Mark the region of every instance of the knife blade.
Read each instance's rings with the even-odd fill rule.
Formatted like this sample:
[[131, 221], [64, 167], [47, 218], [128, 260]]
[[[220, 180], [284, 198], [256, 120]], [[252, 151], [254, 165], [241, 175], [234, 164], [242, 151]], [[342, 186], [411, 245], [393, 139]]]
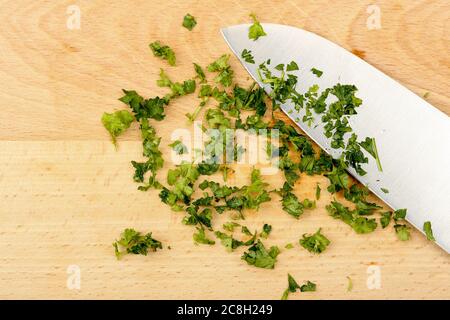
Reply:
[[[338, 83], [356, 85], [358, 89], [357, 96], [363, 100], [363, 104], [358, 110], [358, 114], [351, 117], [350, 124], [359, 137], [375, 137], [383, 169], [379, 171], [373, 158], [364, 167], [368, 174], [360, 177], [352, 167], [348, 172], [367, 187], [393, 209], [407, 208], [407, 220], [421, 232], [424, 221], [431, 221], [436, 242], [448, 253], [450, 252], [450, 120], [448, 116], [382, 72], [336, 44], [313, 33], [291, 26], [263, 23], [262, 25], [267, 35], [255, 41], [248, 39], [248, 30], [250, 23], [228, 27], [221, 30], [222, 35], [232, 51], [257, 83], [270, 94], [270, 86], [262, 83], [257, 74], [258, 65], [270, 58], [272, 67], [282, 63], [297, 62], [301, 70], [294, 72], [301, 80], [296, 89], [304, 93], [312, 84], [318, 84], [320, 88], [328, 88]], [[309, 126], [301, 121], [303, 113], [295, 111], [292, 104], [286, 103], [280, 107], [293, 121], [323, 149], [335, 158], [340, 157], [341, 151], [331, 148], [329, 139], [325, 137], [320, 119], [316, 122], [317, 126]], [[240, 55], [244, 49], [251, 50], [256, 64], [246, 63]], [[319, 78], [309, 71], [312, 67], [323, 71], [323, 75]], [[383, 193], [382, 189], [389, 189], [388, 193]]]

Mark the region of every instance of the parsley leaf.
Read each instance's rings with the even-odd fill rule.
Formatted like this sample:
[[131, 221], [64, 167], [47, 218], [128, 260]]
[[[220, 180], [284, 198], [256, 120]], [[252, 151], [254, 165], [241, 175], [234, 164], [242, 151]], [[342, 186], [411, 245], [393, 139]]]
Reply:
[[322, 71], [315, 68], [312, 68], [311, 71], [313, 74], [320, 78], [321, 77], [323, 73]]
[[183, 96], [194, 92], [196, 88], [195, 80], [192, 79], [186, 80], [182, 83], [176, 82], [172, 82], [168, 76], [162, 68], [160, 71], [160, 78], [157, 82], [157, 85], [161, 87], [167, 87], [171, 89], [171, 94], [166, 95], [165, 99], [169, 100], [175, 97]]
[[116, 145], [116, 137], [120, 135], [128, 129], [134, 120], [134, 118], [132, 114], [126, 110], [122, 110], [112, 113], [103, 113], [101, 120], [104, 126], [110, 134], [114, 145]]
[[316, 291], [316, 284], [310, 281], [308, 281], [304, 284], [301, 286], [297, 283], [295, 279], [288, 273], [288, 287], [283, 293], [281, 300], [287, 300], [288, 298], [289, 293], [295, 293], [299, 288], [300, 292], [309, 292]]
[[336, 201], [332, 201], [330, 205], [326, 206], [326, 208], [330, 215], [335, 218], [341, 220], [353, 228], [355, 232], [361, 234], [373, 232], [377, 226], [375, 219], [370, 219], [359, 215], [357, 210], [351, 210], [340, 203]]
[[253, 21], [253, 25], [250, 26], [248, 34], [249, 39], [256, 41], [259, 37], [267, 35], [264, 30], [262, 26], [255, 16], [255, 14], [250, 14], [250, 18], [251, 17]]
[[196, 73], [197, 77], [200, 81], [202, 84], [207, 82], [206, 80], [206, 76], [201, 66], [196, 63], [194, 63], [194, 69]]
[[282, 209], [289, 214], [298, 219], [302, 215], [305, 208], [315, 208], [315, 201], [311, 201], [306, 199], [301, 202], [299, 201], [297, 196], [291, 192], [292, 188], [287, 181], [282, 188], [278, 193], [281, 195]]
[[266, 239], [267, 239], [272, 230], [272, 226], [268, 224], [264, 224], [263, 229], [264, 230], [260, 233], [260, 237]]
[[307, 281], [307, 283], [301, 286], [300, 289], [301, 292], [312, 292], [316, 291], [316, 284], [310, 281]]
[[394, 210], [393, 216], [395, 223], [394, 228], [397, 236], [399, 240], [404, 241], [406, 241], [410, 239], [410, 228], [406, 224], [402, 224], [399, 222], [405, 221], [407, 213], [407, 209], [399, 209], [395, 211]]
[[294, 71], [299, 70], [299, 68], [296, 62], [295, 61], [291, 61], [286, 67], [286, 71]]
[[384, 212], [383, 214], [382, 212], [382, 217], [380, 218], [380, 222], [383, 229], [387, 227], [390, 223], [392, 218], [392, 212]]
[[218, 72], [218, 74], [214, 79], [216, 83], [221, 83], [223, 86], [228, 87], [232, 84], [233, 72], [233, 71], [229, 65], [228, 62], [230, 55], [224, 54], [218, 59], [209, 65], [208, 64], [207, 70], [210, 72]]
[[319, 184], [318, 182], [316, 186], [316, 190], [315, 194], [316, 200], [319, 200], [320, 199], [321, 189]]
[[197, 230], [198, 232], [193, 234], [193, 239], [195, 242], [196, 243], [201, 244], [214, 245], [215, 243], [215, 241], [211, 240], [208, 238], [207, 237], [204, 229], [202, 228], [197, 228]]
[[235, 222], [228, 222], [224, 224], [223, 225], [223, 229], [228, 231], [233, 232], [235, 227], [237, 227], [241, 225]]
[[431, 223], [430, 221], [426, 221], [423, 226], [423, 231], [425, 232], [427, 239], [431, 241], [435, 241], [433, 234]]
[[164, 106], [168, 104], [169, 100], [165, 98], [161, 98], [157, 97], [148, 99], [145, 99], [136, 92], [132, 90], [130, 91], [122, 89], [125, 95], [119, 99], [119, 100], [128, 105], [129, 105], [132, 110], [135, 117], [138, 121], [144, 118], [151, 118], [159, 121], [163, 120], [165, 116], [164, 111]]
[[244, 49], [241, 54], [241, 57], [248, 63], [253, 64], [255, 63], [254, 58], [250, 50]]
[[376, 159], [377, 166], [379, 171], [381, 172], [383, 171], [382, 169], [381, 162], [379, 158], [375, 140], [375, 138], [371, 138], [367, 137], [366, 138], [364, 141], [360, 142], [360, 145], [375, 159]]
[[155, 251], [158, 249], [162, 249], [162, 245], [160, 241], [152, 238], [152, 232], [143, 235], [135, 230], [130, 228], [124, 230], [122, 234], [120, 239], [113, 243], [113, 245], [117, 259], [121, 259], [124, 255], [129, 254], [136, 254], [147, 255], [148, 251]]
[[137, 182], [143, 182], [145, 173], [149, 171], [152, 173], [152, 177], [150, 177], [149, 184], [156, 187], [161, 186], [157, 182], [155, 177], [157, 170], [163, 167], [164, 161], [161, 151], [159, 150], [159, 146], [161, 138], [157, 137], [155, 129], [150, 125], [148, 119], [144, 118], [140, 120], [140, 126], [141, 134], [143, 141], [143, 155], [148, 158], [146, 162], [141, 162], [131, 161], [131, 163], [135, 169], [135, 173], [133, 179]]
[[302, 246], [309, 251], [313, 253], [319, 253], [323, 252], [330, 243], [330, 240], [327, 238], [322, 234], [321, 233], [321, 229], [319, 229], [316, 233], [312, 235], [308, 235], [304, 234], [302, 239], [299, 240], [300, 245]]
[[273, 245], [268, 251], [259, 239], [253, 246], [248, 249], [248, 251], [243, 254], [241, 258], [246, 261], [249, 265], [253, 265], [256, 267], [268, 269], [273, 269], [277, 260], [276, 258], [280, 252], [279, 248]]
[[171, 66], [175, 66], [176, 61], [176, 57], [174, 52], [170, 47], [166, 45], [162, 45], [159, 41], [155, 41], [155, 42], [149, 44], [149, 46], [152, 51], [154, 55], [154, 56], [159, 57], [163, 59], [168, 61], [168, 62]]
[[194, 17], [188, 13], [184, 16], [182, 26], [186, 28], [190, 31], [195, 27], [197, 23], [195, 17]]
[[176, 154], [180, 155], [188, 153], [188, 150], [186, 146], [179, 140], [176, 140], [172, 143], [168, 145], [176, 152]]

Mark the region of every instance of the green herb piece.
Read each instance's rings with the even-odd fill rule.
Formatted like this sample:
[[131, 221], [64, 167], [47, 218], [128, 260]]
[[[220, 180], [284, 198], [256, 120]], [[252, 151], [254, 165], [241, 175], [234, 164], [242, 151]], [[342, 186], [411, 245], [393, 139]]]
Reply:
[[192, 79], [186, 80], [182, 83], [176, 82], [172, 82], [168, 76], [162, 68], [160, 71], [160, 78], [157, 82], [157, 85], [161, 87], [167, 87], [171, 89], [171, 93], [167, 94], [165, 98], [167, 100], [177, 97], [186, 95], [194, 92], [196, 88], [195, 80]]
[[185, 209], [187, 210], [186, 211], [187, 215], [183, 218], [182, 223], [186, 225], [197, 225], [199, 224], [204, 226], [211, 230], [212, 228], [212, 210], [209, 208], [205, 208], [201, 212], [197, 206], [190, 206]]
[[[131, 161], [132, 166], [134, 167], [135, 171], [133, 178], [135, 182], [144, 182], [144, 175], [148, 172], [153, 173], [149, 179], [149, 185], [159, 189], [161, 185], [156, 181], [156, 174], [159, 169], [163, 167], [164, 161], [161, 151], [159, 150], [159, 146], [161, 138], [156, 135], [156, 131], [149, 123], [148, 118], [142, 118], [140, 121], [141, 136], [143, 140], [143, 155], [147, 158], [147, 162], [141, 162]], [[144, 186], [143, 191], [149, 188]]]
[[281, 299], [282, 300], [288, 300], [289, 293], [289, 289], [286, 289], [283, 293]]
[[249, 39], [251, 39], [255, 41], [260, 37], [262, 36], [266, 36], [266, 34], [262, 26], [255, 16], [255, 14], [250, 14], [251, 19], [252, 17], [253, 22], [254, 23], [250, 26], [248, 35]]
[[114, 145], [118, 145], [117, 144], [116, 138], [128, 129], [134, 120], [134, 118], [132, 114], [126, 110], [121, 110], [113, 113], [103, 113], [101, 120], [104, 126], [110, 134]]
[[272, 226], [268, 224], [264, 224], [263, 229], [264, 230], [260, 233], [260, 237], [266, 239], [267, 239], [272, 230]]
[[330, 205], [326, 206], [326, 208], [330, 215], [335, 218], [341, 220], [353, 228], [355, 232], [361, 234], [373, 232], [376, 228], [377, 224], [375, 219], [370, 219], [359, 215], [357, 210], [351, 210], [347, 207], [344, 206], [340, 203], [336, 201], [332, 201]]
[[197, 23], [195, 17], [194, 17], [188, 13], [184, 16], [182, 26], [186, 28], [190, 31], [195, 27]]
[[385, 212], [380, 215], [382, 215], [380, 219], [380, 223], [383, 229], [387, 227], [390, 223], [392, 218], [392, 212]]
[[233, 232], [236, 227], [241, 226], [241, 225], [235, 222], [228, 222], [222, 225], [223, 229], [228, 231]]
[[202, 175], [211, 175], [215, 173], [219, 170], [219, 164], [214, 163], [210, 163], [202, 162], [197, 165], [198, 172]]
[[229, 65], [228, 62], [230, 55], [224, 54], [218, 59], [209, 65], [208, 64], [207, 70], [210, 72], [218, 72], [218, 74], [214, 79], [216, 83], [220, 83], [224, 86], [227, 87], [231, 85], [232, 83], [233, 75], [233, 71]]
[[395, 211], [394, 212], [394, 220], [396, 221], [405, 220], [406, 218], [407, 213], [407, 209], [399, 209]]
[[428, 91], [424, 93], [423, 96], [426, 100], [429, 96], [430, 92], [429, 93]]
[[285, 245], [286, 250], [287, 249], [291, 249], [294, 248], [294, 245], [291, 243], [289, 243]]
[[379, 158], [376, 144], [375, 139], [376, 138], [372, 138], [366, 137], [366, 138], [364, 141], [360, 142], [360, 145], [375, 159], [376, 159], [377, 166], [379, 171], [381, 172], [383, 171], [382, 169], [381, 162]]
[[176, 154], [180, 155], [188, 153], [188, 150], [186, 146], [179, 140], [176, 140], [172, 143], [168, 145], [176, 152]]
[[133, 90], [130, 91], [122, 89], [125, 95], [119, 99], [121, 101], [126, 104], [130, 106], [137, 121], [145, 118], [146, 119], [151, 118], [159, 121], [163, 120], [165, 116], [164, 111], [164, 106], [169, 103], [169, 99], [156, 97], [155, 98], [145, 99]]
[[426, 221], [423, 226], [423, 231], [425, 232], [427, 239], [431, 241], [435, 241], [433, 234], [431, 223], [430, 221]]
[[316, 291], [316, 284], [310, 281], [307, 281], [306, 284], [305, 284], [300, 287], [300, 291], [303, 292], [312, 292]]
[[319, 200], [320, 199], [321, 189], [318, 183], [316, 186], [316, 190], [315, 194], [316, 200]]
[[162, 249], [162, 245], [160, 241], [152, 238], [152, 232], [143, 235], [135, 230], [130, 228], [123, 230], [120, 239], [114, 242], [113, 245], [117, 259], [121, 259], [124, 255], [129, 254], [136, 254], [147, 255], [148, 251], [155, 251], [158, 249]]
[[407, 213], [407, 209], [399, 209], [393, 212], [393, 218], [395, 222], [394, 228], [397, 236], [399, 240], [404, 241], [406, 241], [410, 239], [410, 227], [405, 224], [401, 224], [401, 222], [405, 221]]
[[320, 78], [322, 75], [323, 73], [324, 72], [315, 68], [312, 68], [311, 71], [313, 74]]
[[244, 49], [241, 54], [241, 56], [244, 60], [244, 61], [248, 63], [253, 64], [255, 63], [254, 58], [250, 50]]
[[207, 82], [205, 73], [204, 72], [201, 66], [196, 63], [194, 63], [194, 69], [196, 73], [197, 77], [200, 81], [201, 85], [202, 84]]
[[183, 200], [187, 197], [190, 197], [194, 191], [193, 189], [193, 185], [200, 175], [195, 165], [188, 163], [182, 163], [184, 164], [178, 165], [176, 169], [169, 169], [167, 177], [167, 181], [169, 185], [175, 188], [171, 191], [177, 195], [178, 199]]
[[349, 277], [351, 276], [347, 276], [348, 282], [347, 288], [347, 292], [348, 292], [352, 291], [353, 287], [353, 282], [351, 278]]
[[243, 254], [241, 258], [246, 261], [249, 265], [253, 265], [256, 267], [268, 269], [273, 269], [276, 262], [276, 258], [280, 252], [279, 248], [273, 245], [268, 251], [265, 247], [262, 242], [259, 240], [248, 249], [248, 251]]
[[233, 237], [225, 233], [219, 232], [221, 231], [216, 231], [215, 234], [217, 238], [221, 240], [221, 244], [229, 251], [232, 251], [237, 248], [241, 246], [245, 245], [244, 242], [234, 239]]
[[298, 219], [303, 213], [305, 209], [315, 208], [315, 201], [310, 201], [312, 200], [305, 199], [301, 202], [299, 201], [297, 196], [291, 192], [292, 188], [286, 181], [279, 193], [282, 197], [281, 201], [282, 203], [282, 209], [294, 217]]
[[201, 244], [214, 245], [215, 243], [216, 242], [212, 240], [208, 238], [207, 237], [205, 231], [203, 228], [197, 228], [197, 230], [198, 232], [193, 234], [193, 239], [195, 242], [196, 243]]
[[286, 67], [286, 71], [294, 71], [299, 70], [299, 68], [296, 62], [295, 61], [291, 61]]
[[294, 293], [296, 290], [301, 288], [300, 286], [292, 276], [288, 273], [288, 288], [289, 292], [290, 292]]
[[292, 276], [288, 273], [288, 287], [283, 293], [281, 300], [287, 300], [289, 295], [289, 293], [295, 293], [299, 288], [300, 292], [309, 292], [316, 291], [316, 284], [310, 281], [308, 281], [304, 284], [300, 286]]
[[402, 241], [406, 241], [410, 239], [410, 228], [406, 225], [398, 224], [394, 225], [394, 226], [398, 239]]
[[168, 61], [168, 62], [171, 66], [175, 66], [176, 61], [176, 57], [174, 52], [170, 47], [166, 45], [162, 45], [159, 41], [156, 41], [152, 43], [151, 42], [149, 46], [152, 51], [154, 55], [154, 56], [159, 57], [163, 59]]
[[324, 251], [330, 243], [330, 240], [327, 238], [322, 234], [321, 233], [321, 229], [317, 229], [319, 230], [313, 235], [308, 235], [304, 234], [302, 239], [299, 240], [300, 245], [302, 246], [310, 252], [319, 254], [320, 253]]
[[389, 190], [385, 188], [382, 187], [382, 188], [379, 189], [384, 193], [387, 194], [389, 193]]
[[330, 184], [327, 189], [330, 193], [334, 193], [338, 192], [343, 189], [347, 189], [349, 184], [350, 180], [349, 176], [345, 170], [345, 167], [339, 166], [337, 167], [333, 167], [332, 171], [328, 173], [325, 173], [325, 176], [329, 179], [330, 183]]
[[242, 233], [249, 236], [253, 236], [253, 235], [248, 228], [249, 227], [243, 226], [242, 225], [241, 231]]

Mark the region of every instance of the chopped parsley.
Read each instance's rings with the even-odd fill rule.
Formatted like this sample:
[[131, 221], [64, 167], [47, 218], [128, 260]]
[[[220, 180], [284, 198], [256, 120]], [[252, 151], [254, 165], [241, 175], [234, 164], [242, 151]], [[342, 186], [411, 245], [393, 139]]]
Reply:
[[174, 150], [176, 154], [180, 155], [188, 153], [188, 150], [186, 146], [179, 140], [176, 140], [172, 143], [168, 145]]
[[382, 188], [379, 189], [384, 193], [387, 194], [389, 193], [389, 190], [385, 188], [382, 187]]
[[259, 38], [267, 35], [264, 30], [262, 26], [255, 16], [255, 14], [250, 14], [251, 19], [252, 17], [253, 22], [254, 23], [250, 26], [248, 34], [249, 39], [251, 39], [255, 41]]
[[116, 145], [116, 138], [128, 129], [134, 120], [134, 118], [132, 114], [126, 110], [120, 110], [113, 113], [104, 113], [101, 119], [104, 126], [110, 134], [114, 145]]
[[194, 64], [194, 69], [196, 73], [197, 77], [200, 81], [201, 85], [202, 84], [207, 82], [205, 73], [204, 72], [202, 68], [199, 64], [195, 63]]
[[319, 183], [317, 183], [316, 188], [315, 196], [316, 200], [319, 200], [320, 198], [321, 193], [321, 189]]
[[367, 137], [366, 138], [364, 141], [360, 142], [360, 144], [376, 161], [378, 169], [381, 173], [382, 170], [383, 172], [380, 160], [378, 154], [375, 138], [371, 138]]
[[182, 26], [189, 30], [190, 32], [197, 24], [196, 19], [189, 13], [184, 16]]
[[215, 243], [216, 242], [208, 238], [207, 237], [205, 231], [203, 228], [197, 228], [197, 233], [194, 233], [193, 235], [193, 239], [195, 243], [201, 244], [214, 245]]
[[300, 292], [311, 292], [316, 291], [316, 284], [310, 281], [308, 281], [304, 284], [300, 286], [292, 276], [288, 273], [288, 287], [283, 293], [281, 300], [287, 300], [289, 295], [289, 293], [295, 293], [299, 288]]
[[161, 242], [153, 238], [151, 232], [143, 235], [135, 230], [130, 228], [123, 230], [120, 239], [114, 242], [113, 245], [117, 259], [121, 259], [124, 255], [129, 254], [134, 254], [147, 255], [148, 251], [155, 251], [158, 249], [162, 249], [162, 245]]
[[266, 239], [267, 239], [272, 230], [272, 226], [268, 224], [264, 224], [263, 229], [264, 230], [260, 233], [260, 237]]
[[233, 71], [229, 65], [228, 62], [230, 55], [224, 54], [218, 59], [209, 65], [208, 64], [207, 70], [210, 72], [217, 72], [218, 74], [214, 79], [216, 83], [220, 83], [224, 86], [227, 87], [231, 86], [233, 77]]
[[308, 235], [304, 234], [302, 239], [299, 240], [300, 245], [306, 249], [310, 252], [319, 254], [320, 253], [324, 251], [330, 243], [330, 240], [327, 238], [322, 234], [321, 233], [321, 229], [318, 229], [318, 231], [312, 235]]
[[393, 218], [395, 222], [394, 228], [398, 239], [402, 241], [406, 241], [410, 239], [410, 227], [402, 222], [404, 222], [406, 218], [407, 213], [407, 209], [399, 209], [393, 212]]
[[163, 59], [168, 61], [168, 62], [171, 66], [175, 66], [176, 62], [176, 57], [174, 52], [170, 47], [166, 45], [162, 45], [159, 41], [156, 41], [152, 43], [151, 42], [149, 46], [152, 51], [154, 55], [154, 56], [159, 57]]
[[353, 287], [353, 282], [350, 276], [347, 276], [348, 282], [347, 288], [347, 292], [348, 292], [352, 291]]
[[256, 240], [258, 241], [252, 245], [248, 250], [248, 251], [243, 254], [241, 258], [246, 261], [250, 265], [252, 265], [256, 267], [268, 269], [274, 269], [276, 261], [276, 258], [280, 252], [279, 248], [273, 245], [268, 251], [260, 240]]
[[431, 241], [435, 241], [433, 234], [431, 223], [430, 221], [426, 221], [423, 226], [423, 231], [425, 232], [427, 239]]
[[315, 202], [308, 199], [304, 199], [303, 201], [299, 201], [298, 197], [292, 192], [292, 187], [286, 181], [279, 193], [282, 197], [281, 201], [282, 205], [282, 209], [292, 216], [298, 219], [303, 213], [304, 209], [308, 209], [315, 208]]
[[377, 228], [377, 224], [376, 220], [359, 215], [358, 210], [351, 210], [340, 203], [336, 201], [332, 201], [331, 204], [326, 206], [328, 213], [333, 217], [337, 219], [341, 220], [353, 228], [354, 231], [361, 234], [373, 232]]
[[295, 61], [291, 61], [286, 67], [286, 71], [294, 71], [299, 70], [299, 68], [296, 62]]
[[248, 63], [253, 64], [255, 63], [254, 58], [250, 50], [244, 49], [241, 54], [241, 56], [244, 60], [244, 61]]
[[144, 118], [148, 119], [149, 118], [159, 121], [165, 119], [164, 108], [169, 103], [169, 99], [156, 97], [148, 99], [145, 99], [141, 96], [134, 90], [123, 90], [124, 95], [119, 100], [124, 103], [128, 105], [131, 109], [137, 121], [138, 121]]
[[322, 75], [323, 73], [324, 72], [315, 68], [312, 68], [311, 71], [313, 74], [320, 78]]

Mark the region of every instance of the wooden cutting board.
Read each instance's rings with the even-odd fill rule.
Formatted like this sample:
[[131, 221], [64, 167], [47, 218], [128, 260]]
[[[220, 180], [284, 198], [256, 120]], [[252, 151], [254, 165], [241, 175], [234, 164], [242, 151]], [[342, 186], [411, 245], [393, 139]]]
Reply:
[[[118, 100], [121, 88], [134, 89], [146, 96], [162, 95], [166, 92], [154, 83], [162, 66], [174, 80], [184, 80], [193, 75], [192, 61], [205, 66], [229, 50], [219, 34], [220, 27], [249, 22], [249, 12], [255, 12], [262, 21], [294, 25], [319, 34], [356, 53], [421, 96], [428, 92], [427, 100], [450, 115], [450, 35], [449, 31], [450, 7], [449, 1], [377, 1], [381, 16], [381, 29], [368, 30], [367, 20], [378, 10], [370, 6], [371, 1], [109, 1], [3, 1], [0, 7], [0, 81], [0, 298], [139, 298], [201, 299], [205, 298], [279, 299], [287, 284], [287, 272], [291, 273], [299, 282], [310, 280], [318, 284], [317, 292], [292, 295], [292, 299], [450, 298], [449, 256], [414, 230], [411, 241], [399, 242], [391, 228], [366, 235], [357, 235], [346, 225], [327, 216], [325, 208], [332, 198], [324, 191], [316, 210], [307, 212], [297, 221], [282, 211], [277, 197], [257, 213], [250, 213], [246, 222], [250, 229], [260, 228], [264, 222], [273, 225], [273, 232], [266, 244], [284, 246], [288, 241], [296, 244], [294, 249], [282, 251], [275, 270], [265, 270], [252, 267], [240, 260], [241, 250], [229, 254], [219, 243], [212, 247], [194, 245], [192, 239], [193, 228], [181, 224], [182, 214], [172, 212], [160, 202], [156, 191], [140, 192], [132, 179], [130, 160], [140, 159], [141, 147], [136, 124], [119, 141], [119, 150], [115, 150], [100, 122], [101, 113], [125, 107]], [[111, 244], [126, 226], [149, 232], [171, 248], [145, 256], [129, 256], [117, 262]], [[168, 107], [166, 120], [155, 124], [165, 156], [169, 153], [170, 134], [174, 129], [187, 126], [184, 114], [194, 109], [198, 100], [192, 96], [176, 100]], [[333, 243], [321, 256], [314, 256], [297, 245], [301, 234], [315, 232], [320, 226]], [[147, 44], [159, 39], [176, 50], [178, 66], [172, 67], [151, 55]], [[312, 198], [318, 181], [324, 190], [328, 182], [322, 177], [302, 177], [295, 190], [299, 196]], [[183, 16], [188, 12], [197, 17], [198, 25], [191, 33], [180, 26]], [[232, 62], [239, 84], [249, 83], [248, 76], [233, 56]], [[230, 184], [248, 182], [248, 170], [241, 170], [231, 177]], [[81, 11], [80, 29], [67, 28], [74, 26], [74, 3]], [[279, 183], [279, 177], [268, 177], [273, 187]], [[354, 288], [347, 293], [348, 276], [352, 279]], [[215, 227], [229, 218], [225, 214], [218, 218]], [[167, 163], [159, 177], [164, 177], [171, 163]], [[380, 278], [379, 286], [371, 282], [377, 274]], [[72, 281], [80, 274], [80, 288]]]

